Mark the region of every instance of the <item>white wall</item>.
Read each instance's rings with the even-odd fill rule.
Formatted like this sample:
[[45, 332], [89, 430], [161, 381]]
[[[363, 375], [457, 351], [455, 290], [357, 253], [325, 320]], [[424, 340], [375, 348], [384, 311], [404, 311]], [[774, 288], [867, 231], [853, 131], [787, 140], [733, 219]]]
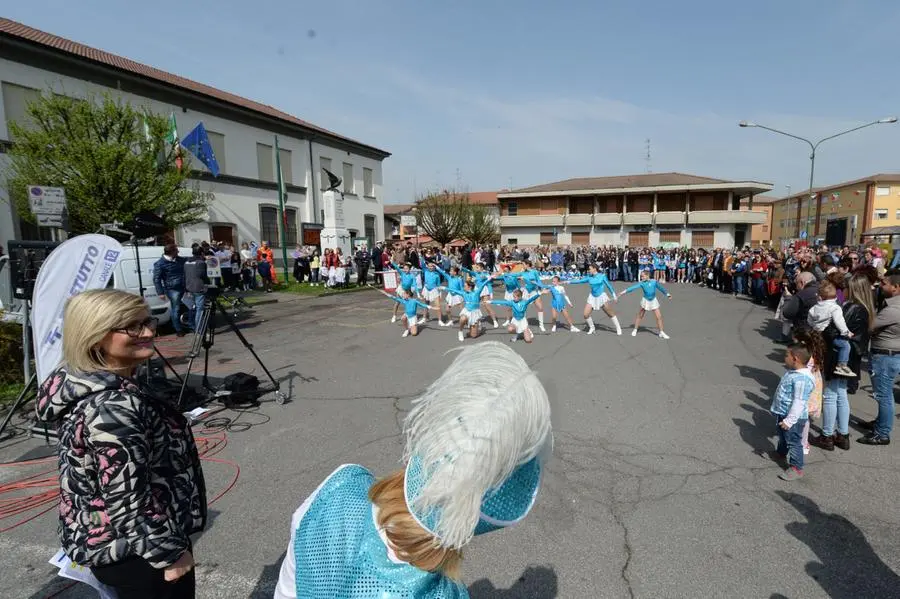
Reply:
[[[207, 129], [225, 135], [225, 158], [217, 156], [226, 174], [255, 180], [259, 179], [256, 143], [274, 145], [274, 133], [216, 116], [149, 99], [0, 58], [0, 80], [44, 91], [48, 90], [74, 97], [112, 92], [137, 107], [145, 107], [160, 115], [175, 114], [179, 136], [183, 137], [201, 120]], [[321, 179], [315, 173], [322, 175], [319, 166], [319, 155], [332, 158], [334, 172], [340, 176], [343, 161], [353, 164], [358, 196], [347, 195], [345, 214], [348, 229], [354, 229], [364, 236], [363, 214], [375, 215], [376, 239], [384, 238], [382, 194], [382, 161], [354, 154], [314, 141], [312, 145], [314, 174], [310, 172], [309, 143], [305, 140], [279, 135], [279, 147], [291, 151], [292, 184], [307, 187], [307, 197], [315, 186], [316, 208], [321, 211]], [[258, 205], [278, 201], [275, 192], [265, 189], [203, 181], [200, 188], [215, 193], [217, 205], [211, 209], [208, 221], [234, 217], [233, 223], [254, 238], [259, 238]], [[301, 209], [300, 218], [302, 222], [321, 222], [320, 216], [313, 214], [312, 202], [294, 192], [289, 192], [289, 202]], [[0, 241], [12, 238], [11, 217], [7, 218], [8, 207], [3, 206], [6, 193], [4, 189], [0, 193]], [[374, 198], [363, 198], [363, 167], [373, 169]], [[0, 100], [0, 140], [10, 139], [3, 104]], [[193, 168], [206, 169], [197, 159], [190, 161]], [[189, 227], [191, 233], [198, 231], [198, 227]]]
[[714, 247], [729, 249], [734, 248], [734, 228], [733, 227], [724, 227], [718, 230], [714, 231]]

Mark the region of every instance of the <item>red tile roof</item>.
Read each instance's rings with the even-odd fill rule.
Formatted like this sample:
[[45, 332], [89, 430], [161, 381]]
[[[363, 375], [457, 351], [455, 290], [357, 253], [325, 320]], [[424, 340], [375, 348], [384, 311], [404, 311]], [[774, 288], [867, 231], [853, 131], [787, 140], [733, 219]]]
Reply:
[[0, 18], [0, 38], [9, 37], [41, 46], [142, 77], [196, 94], [206, 96], [237, 107], [281, 120], [287, 123], [374, 151], [387, 157], [390, 153], [375, 147], [338, 134], [305, 121], [268, 105], [244, 98], [236, 95], [129, 59], [39, 30], [6, 18]]
[[589, 189], [613, 189], [624, 188], [693, 185], [728, 183], [731, 181], [672, 172], [670, 173], [660, 173], [571, 179], [519, 189], [504, 193], [555, 192], [575, 191]]

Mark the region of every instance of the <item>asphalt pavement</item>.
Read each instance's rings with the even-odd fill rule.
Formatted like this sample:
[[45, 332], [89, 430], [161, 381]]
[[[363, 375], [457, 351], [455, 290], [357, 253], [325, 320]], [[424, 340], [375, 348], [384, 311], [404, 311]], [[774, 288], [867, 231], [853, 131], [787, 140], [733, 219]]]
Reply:
[[[626, 332], [616, 337], [606, 316], [596, 314], [597, 334], [539, 333], [531, 310], [535, 342], [513, 344], [543, 380], [553, 402], [555, 447], [538, 503], [529, 518], [515, 528], [476, 538], [464, 555], [464, 578], [474, 599], [629, 598], [689, 597], [900, 598], [900, 520], [898, 446], [866, 447], [853, 442], [850, 452], [811, 450], [804, 479], [789, 484], [777, 478], [779, 468], [765, 456], [774, 446], [774, 422], [768, 411], [772, 392], [782, 372], [783, 347], [772, 342], [779, 328], [765, 309], [706, 289], [671, 284], [672, 300], [661, 302], [670, 341], [658, 339], [651, 316], [636, 338], [629, 334], [640, 296], [628, 295], [615, 305]], [[241, 467], [236, 485], [212, 505], [211, 525], [195, 542], [199, 598], [270, 597], [288, 541], [291, 513], [332, 470], [344, 463], [360, 463], [381, 475], [401, 466], [400, 425], [412, 399], [443, 371], [458, 343], [455, 328], [426, 327], [419, 337], [402, 339], [400, 325], [389, 323], [391, 302], [371, 291], [315, 299], [281, 296], [280, 303], [262, 306], [240, 321], [241, 330], [291, 398], [284, 406], [267, 400], [257, 410], [217, 414], [230, 418], [227, 448], [217, 455]], [[68, 589], [46, 562], [58, 548], [53, 511], [0, 536], [0, 598], [93, 597], [79, 585]], [[221, 330], [210, 353], [210, 375], [215, 381], [237, 370], [265, 376], [232, 331]], [[230, 463], [208, 462], [204, 466], [210, 498], [224, 490], [236, 474]], [[40, 455], [42, 441], [22, 437], [0, 444], [0, 461]], [[867, 377], [851, 402], [853, 418], [871, 419], [876, 412]], [[183, 373], [189, 340], [166, 336], [158, 344]], [[40, 472], [39, 468], [0, 468], [0, 482]], [[578, 323], [587, 291], [582, 284], [570, 290]], [[509, 340], [506, 331], [489, 329], [483, 339]]]

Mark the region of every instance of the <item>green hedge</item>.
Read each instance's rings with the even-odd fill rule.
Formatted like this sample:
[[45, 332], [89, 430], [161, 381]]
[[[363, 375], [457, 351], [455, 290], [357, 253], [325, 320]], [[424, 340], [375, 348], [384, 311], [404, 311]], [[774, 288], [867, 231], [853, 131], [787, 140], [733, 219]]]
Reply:
[[19, 385], [24, 383], [24, 375], [22, 367], [23, 357], [22, 326], [16, 323], [0, 321], [0, 385]]

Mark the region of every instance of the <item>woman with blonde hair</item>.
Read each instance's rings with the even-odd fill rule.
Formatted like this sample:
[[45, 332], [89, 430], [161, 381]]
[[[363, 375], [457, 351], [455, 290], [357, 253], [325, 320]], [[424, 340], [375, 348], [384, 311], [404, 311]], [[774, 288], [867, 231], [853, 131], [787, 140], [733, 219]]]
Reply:
[[499, 342], [485, 342], [462, 350], [445, 372], [417, 399], [403, 426], [406, 438], [405, 467], [379, 481], [361, 465], [344, 465], [333, 472], [293, 514], [290, 540], [274, 595], [275, 599], [367, 599], [377, 597], [407, 597], [411, 599], [449, 599], [469, 597], [466, 588], [459, 580], [461, 549], [477, 535], [515, 524], [525, 517], [536, 500], [544, 464], [552, 447], [549, 401], [543, 386], [522, 358]]
[[849, 425], [850, 409], [848, 394], [854, 392], [857, 387], [861, 371], [862, 355], [868, 350], [869, 340], [875, 317], [875, 311], [871, 286], [867, 277], [861, 274], [855, 274], [850, 280], [846, 290], [846, 300], [842, 307], [844, 319], [847, 327], [853, 335], [849, 340], [850, 354], [847, 365], [856, 377], [849, 379], [835, 372], [838, 363], [837, 351], [832, 342], [839, 333], [833, 323], [822, 333], [827, 349], [825, 356], [823, 402], [822, 417], [822, 434], [814, 439], [810, 439], [810, 443], [827, 451], [833, 451], [835, 447], [848, 451], [850, 447]]
[[136, 367], [151, 356], [157, 324], [141, 297], [115, 289], [85, 291], [68, 299], [63, 318], [63, 364], [41, 385], [35, 409], [40, 420], [57, 425], [60, 489], [59, 534], [64, 553], [76, 564], [87, 566], [100, 582], [113, 588], [120, 598], [192, 598], [195, 594], [194, 564], [190, 535], [203, 530], [206, 517], [205, 487], [197, 449], [189, 425], [175, 404], [139, 387], [134, 377]]

